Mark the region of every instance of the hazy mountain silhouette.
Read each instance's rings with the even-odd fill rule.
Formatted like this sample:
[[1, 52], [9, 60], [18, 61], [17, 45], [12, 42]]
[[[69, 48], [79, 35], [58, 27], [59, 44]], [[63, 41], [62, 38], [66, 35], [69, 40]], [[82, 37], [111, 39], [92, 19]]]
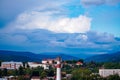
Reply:
[[30, 52], [24, 52], [14, 51], [0, 50], [0, 60], [7, 61], [41, 61], [43, 59], [51, 58], [55, 58], [59, 56], [62, 57], [63, 60], [75, 60], [79, 58], [68, 55], [60, 53], [58, 53], [56, 54], [55, 52], [55, 55], [47, 55], [50, 54], [54, 54], [54, 53], [45, 53], [37, 54]]
[[89, 61], [102, 62], [120, 62], [120, 50], [119, 52], [111, 53], [98, 55], [87, 58], [84, 60], [88, 62]]

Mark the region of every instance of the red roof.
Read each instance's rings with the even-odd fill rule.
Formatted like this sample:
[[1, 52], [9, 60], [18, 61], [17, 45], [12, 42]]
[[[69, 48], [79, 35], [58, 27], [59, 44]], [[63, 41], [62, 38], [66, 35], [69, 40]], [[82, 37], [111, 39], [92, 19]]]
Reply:
[[84, 64], [82, 62], [78, 62], [75, 64], [79, 65]]

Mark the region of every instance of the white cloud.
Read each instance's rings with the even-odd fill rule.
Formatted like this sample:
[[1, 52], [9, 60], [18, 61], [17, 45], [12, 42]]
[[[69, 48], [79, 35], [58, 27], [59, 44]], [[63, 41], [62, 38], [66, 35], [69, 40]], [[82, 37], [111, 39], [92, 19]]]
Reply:
[[[37, 29], [43, 29], [58, 33], [84, 33], [90, 30], [91, 22], [91, 18], [88, 17], [84, 15], [81, 15], [77, 17], [71, 18], [69, 18], [64, 15], [60, 15], [61, 13], [60, 11], [54, 10], [53, 11], [49, 11], [41, 12], [36, 11], [26, 12], [18, 16], [18, 17], [16, 21], [13, 25], [15, 25], [16, 28], [23, 29], [28, 29], [32, 30]], [[58, 16], [55, 16], [56, 15]]]

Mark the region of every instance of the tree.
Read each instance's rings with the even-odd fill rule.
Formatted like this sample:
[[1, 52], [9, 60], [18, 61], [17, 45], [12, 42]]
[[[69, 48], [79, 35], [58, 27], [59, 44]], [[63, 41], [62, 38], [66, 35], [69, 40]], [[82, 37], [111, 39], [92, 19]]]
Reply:
[[40, 76], [39, 71], [36, 70], [32, 72], [32, 76]]
[[24, 77], [25, 76], [18, 76], [18, 80], [25, 80]]
[[0, 68], [0, 77], [2, 77], [2, 70]]
[[107, 69], [120, 69], [120, 63], [116, 62], [112, 63], [114, 62], [110, 62], [108, 63], [104, 63], [104, 67]]
[[26, 65], [25, 67], [26, 63], [24, 62], [23, 61], [23, 66], [25, 69]]
[[2, 75], [5, 76], [9, 75], [8, 74], [8, 70], [6, 68], [4, 69], [3, 70]]
[[44, 71], [43, 71], [40, 76], [42, 77], [40, 78], [45, 78], [47, 75], [48, 74]]
[[52, 77], [55, 75], [54, 72], [54, 70], [50, 70], [48, 71], [47, 72], [47, 76]]
[[0, 67], [2, 62], [0, 59]]
[[26, 68], [25, 70], [25, 74], [30, 75], [32, 74], [32, 70], [30, 68]]
[[89, 80], [89, 79], [91, 72], [90, 70], [86, 69], [77, 69], [73, 70], [72, 74], [73, 76], [71, 80]]
[[83, 63], [85, 61], [83, 59], [79, 59], [78, 61]]
[[24, 71], [22, 66], [20, 66], [18, 72], [19, 75], [24, 75]]
[[108, 80], [120, 80], [120, 79], [119, 75], [115, 74], [116, 75], [110, 75], [108, 78]]

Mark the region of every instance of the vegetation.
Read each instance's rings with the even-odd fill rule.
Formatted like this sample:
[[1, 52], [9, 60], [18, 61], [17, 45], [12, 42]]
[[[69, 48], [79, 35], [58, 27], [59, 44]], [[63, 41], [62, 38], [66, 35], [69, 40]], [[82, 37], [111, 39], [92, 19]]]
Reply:
[[104, 68], [109, 69], [120, 69], [120, 63], [118, 62], [107, 62], [109, 63], [104, 63], [103, 67], [104, 65]]
[[[108, 77], [104, 78], [100, 77], [98, 73], [97, 75], [99, 68], [115, 69], [119, 68], [120, 70], [120, 63], [118, 62], [113, 62], [115, 63], [111, 62], [97, 63], [92, 61], [88, 63], [86, 63], [82, 60], [70, 60], [72, 61], [68, 60], [70, 61], [63, 61], [62, 70], [62, 77], [66, 77], [66, 74], [72, 74], [72, 76], [70, 80], [116, 80], [120, 80], [120, 77], [117, 75], [112, 75]], [[41, 67], [34, 68], [30, 68], [27, 64], [27, 68], [24, 67], [26, 66], [22, 67], [21, 67], [17, 70], [18, 69], [14, 70], [0, 69], [0, 77], [7, 76], [17, 76], [17, 79], [20, 80], [31, 80], [29, 79], [33, 76], [40, 76], [40, 78], [44, 78], [49, 76], [50, 77], [54, 77], [56, 73], [56, 69], [51, 66], [50, 65], [50, 69], [49, 70], [45, 70]], [[83, 62], [83, 65], [76, 65], [76, 64], [78, 61]], [[64, 80], [68, 80], [70, 79], [62, 79]], [[50, 80], [52, 80], [51, 78]], [[29, 77], [26, 77], [27, 76]]]

